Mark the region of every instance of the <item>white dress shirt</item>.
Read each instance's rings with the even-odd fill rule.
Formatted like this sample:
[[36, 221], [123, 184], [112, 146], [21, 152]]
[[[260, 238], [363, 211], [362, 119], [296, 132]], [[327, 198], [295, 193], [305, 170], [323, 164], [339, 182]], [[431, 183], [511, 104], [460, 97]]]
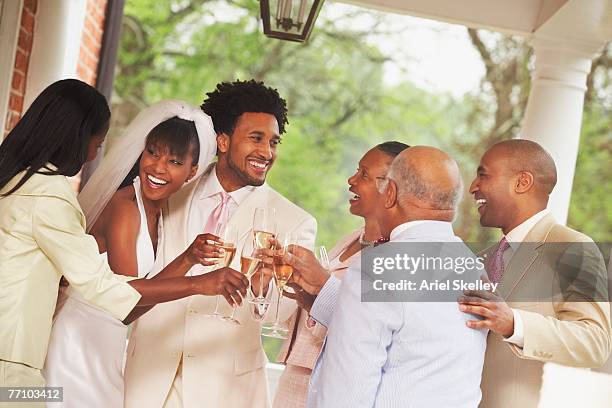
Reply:
[[[324, 285], [311, 309], [311, 316], [329, 328], [324, 348], [312, 374], [307, 405], [312, 408], [431, 407], [477, 407], [481, 397], [480, 384], [486, 344], [487, 330], [472, 330], [465, 325], [471, 317], [459, 311], [454, 302], [361, 302], [361, 264], [353, 264], [341, 282], [333, 276]], [[403, 224], [392, 232], [391, 242], [456, 242], [458, 246], [463, 242], [453, 234], [451, 223], [436, 221], [422, 221]], [[464, 255], [477, 258], [466, 246]]]
[[[549, 214], [549, 209], [544, 209], [529, 218], [509, 232], [505, 237], [509, 244], [509, 247], [504, 251], [503, 256], [504, 270], [506, 270], [510, 260], [531, 229], [544, 217]], [[512, 343], [523, 349], [524, 343], [523, 324], [521, 316], [516, 309], [512, 308], [514, 319], [514, 331], [511, 337], [503, 338], [504, 341]]]
[[[332, 275], [324, 285], [317, 296], [314, 303], [311, 308], [311, 317], [327, 328], [333, 314], [334, 309], [341, 282], [340, 279]], [[418, 220], [404, 223], [393, 229], [390, 235], [390, 241], [396, 241], [400, 235], [409, 229], [429, 221]]]
[[[217, 175], [216, 166], [207, 177], [203, 177], [196, 188], [190, 208], [189, 217], [190, 222], [188, 227], [189, 241], [191, 242], [200, 234], [204, 233], [204, 228], [209, 218], [213, 211], [221, 202], [221, 194], [224, 190], [220, 183]], [[240, 205], [257, 187], [251, 186], [246, 186], [228, 193], [231, 197], [228, 203], [229, 220]], [[204, 273], [205, 267], [198, 264], [191, 268], [188, 274], [193, 276]]]

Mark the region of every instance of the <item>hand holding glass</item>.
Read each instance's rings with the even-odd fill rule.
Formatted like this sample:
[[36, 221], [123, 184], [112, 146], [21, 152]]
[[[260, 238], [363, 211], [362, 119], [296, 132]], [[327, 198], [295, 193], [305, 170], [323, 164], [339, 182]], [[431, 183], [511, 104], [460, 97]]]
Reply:
[[[260, 207], [255, 209], [253, 221], [253, 230], [254, 248], [258, 258], [262, 259], [259, 251], [272, 248], [273, 239], [276, 231], [275, 212], [274, 208]], [[250, 303], [257, 304], [265, 304], [269, 302], [265, 297], [263, 283], [265, 281], [264, 277], [263, 268], [259, 267], [259, 292], [256, 297], [249, 300]]]
[[[223, 249], [223, 252], [217, 264], [220, 268], [229, 267], [234, 257], [236, 250], [237, 232], [235, 228], [230, 225], [218, 224], [215, 230], [215, 235], [218, 236], [222, 243], [219, 247]], [[219, 310], [218, 312], [220, 295], [217, 294], [215, 308], [212, 314], [205, 315], [211, 317], [220, 317]]]
[[279, 308], [281, 300], [283, 296], [283, 291], [293, 272], [293, 267], [285, 262], [284, 258], [288, 247], [296, 243], [297, 239], [296, 235], [291, 233], [280, 235], [278, 241], [279, 247], [275, 249], [274, 260], [274, 277], [277, 289], [278, 289], [278, 299], [276, 307], [275, 321], [272, 326], [263, 326], [266, 331], [262, 332], [263, 336], [285, 339], [288, 329], [280, 324]]

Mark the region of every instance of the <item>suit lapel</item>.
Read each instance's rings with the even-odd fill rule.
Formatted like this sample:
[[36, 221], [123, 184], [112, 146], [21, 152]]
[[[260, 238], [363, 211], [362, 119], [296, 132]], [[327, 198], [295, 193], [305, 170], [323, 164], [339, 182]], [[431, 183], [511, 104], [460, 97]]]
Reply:
[[351, 244], [362, 234], [363, 228], [359, 228], [358, 230], [354, 231], [340, 240], [330, 251], [328, 255], [329, 259], [331, 260], [339, 257], [349, 246]]
[[163, 246], [164, 249], [163, 254], [164, 258], [163, 265], [166, 265], [185, 249], [192, 242], [188, 242], [188, 219], [194, 195], [198, 185], [202, 182], [209, 176], [215, 164], [211, 164], [198, 180], [194, 180], [189, 184], [170, 197], [167, 207], [163, 216], [164, 238], [165, 242]]
[[551, 214], [547, 215], [532, 228], [511, 258], [506, 271], [503, 276], [499, 287], [498, 292], [506, 301], [519, 283], [527, 273], [541, 252], [542, 247], [550, 230], [555, 223], [554, 219]]

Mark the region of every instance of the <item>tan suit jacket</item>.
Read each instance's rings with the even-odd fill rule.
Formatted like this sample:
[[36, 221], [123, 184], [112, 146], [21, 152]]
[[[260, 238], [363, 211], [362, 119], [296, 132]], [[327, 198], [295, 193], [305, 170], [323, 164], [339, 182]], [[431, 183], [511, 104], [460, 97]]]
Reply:
[[[489, 333], [481, 386], [483, 395], [480, 407], [491, 408], [514, 407], [536, 407], [538, 403], [543, 364], [549, 362], [578, 367], [600, 367], [608, 358], [611, 348], [610, 309], [608, 303], [601, 301], [608, 299], [605, 263], [600, 254], [593, 251], [594, 245], [587, 236], [555, 222], [551, 215], [547, 215], [535, 225], [511, 258], [498, 288], [498, 293], [506, 300], [510, 307], [518, 309], [523, 322], [524, 345], [522, 349], [513, 344], [504, 342], [499, 334]], [[568, 286], [559, 272], [560, 265], [566, 265], [568, 259], [573, 263], [580, 279]], [[580, 256], [572, 256], [577, 247], [582, 252]], [[584, 276], [588, 282], [585, 286], [579, 282]]]
[[[247, 301], [236, 311], [236, 317], [241, 323], [240, 327], [204, 315], [213, 311], [215, 306], [215, 297], [194, 296], [158, 305], [138, 320], [132, 330], [128, 347], [125, 375], [125, 408], [162, 407], [174, 379], [179, 363], [183, 363], [182, 371], [183, 403], [185, 408], [199, 407], [252, 408], [269, 406], [269, 400], [265, 370], [267, 359], [261, 344], [261, 323], [251, 319]], [[263, 206], [275, 208], [279, 232], [297, 231], [300, 244], [313, 248], [316, 232], [316, 222], [313, 217], [265, 184], [249, 195], [232, 216], [229, 223], [237, 227], [239, 237], [236, 254], [241, 253], [242, 245], [251, 232], [254, 209]], [[163, 218], [164, 235], [162, 253], [164, 265], [169, 263], [189, 245], [187, 228], [189, 211], [193, 196], [199, 181], [182, 189], [170, 199], [169, 206]], [[295, 302], [285, 298], [281, 306], [281, 319], [288, 319], [296, 308]], [[219, 312], [228, 316], [231, 312], [229, 305], [222, 299]], [[237, 271], [240, 267], [240, 256], [236, 255], [231, 266]], [[201, 177], [209, 177], [210, 169]], [[275, 310], [273, 303], [269, 310]]]
[[[608, 293], [612, 295], [612, 251], [609, 255], [607, 270], [608, 282]], [[608, 374], [612, 374], [612, 354], [608, 359], [608, 360], [603, 366], [598, 368], [594, 370], [599, 372]], [[612, 316], [612, 301], [610, 304], [610, 311]]]

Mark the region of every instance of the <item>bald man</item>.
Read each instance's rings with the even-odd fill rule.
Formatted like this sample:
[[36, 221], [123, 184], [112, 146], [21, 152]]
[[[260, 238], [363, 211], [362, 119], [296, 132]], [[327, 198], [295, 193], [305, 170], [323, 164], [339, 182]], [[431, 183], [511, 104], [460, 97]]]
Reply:
[[482, 316], [483, 320], [468, 322], [469, 327], [476, 329], [489, 328], [482, 385], [483, 397], [481, 407], [536, 407], [538, 403], [543, 363], [549, 362], [580, 367], [599, 367], [606, 361], [611, 350], [610, 321], [605, 263], [594, 243], [587, 236], [557, 223], [546, 208], [550, 194], [556, 183], [556, 168], [552, 157], [537, 143], [526, 140], [509, 140], [494, 145], [483, 156], [470, 189], [477, 203], [481, 226], [499, 228], [504, 235], [499, 243], [486, 252], [488, 256], [487, 270], [492, 281], [499, 283], [497, 292], [467, 292], [458, 304], [461, 310]]
[[[310, 311], [311, 317], [328, 327], [326, 343], [312, 376], [308, 400], [308, 406], [321, 408], [334, 407], [429, 407], [444, 408], [476, 407], [481, 399], [480, 384], [486, 340], [486, 330], [474, 331], [465, 324], [471, 317], [459, 310], [455, 302], [457, 295], [442, 301], [423, 298], [415, 303], [391, 295], [379, 302], [362, 301], [362, 279], [372, 276], [370, 271], [362, 271], [360, 263], [351, 265], [342, 282], [322, 271], [311, 254], [304, 250], [296, 250], [291, 260], [295, 270], [295, 281], [307, 292], [318, 294]], [[394, 247], [394, 253], [403, 253], [418, 257], [423, 249], [450, 245], [455, 258], [476, 258], [473, 254], [453, 232], [452, 224], [463, 186], [456, 162], [445, 153], [432, 147], [416, 146], [402, 152], [393, 161], [386, 177], [379, 183], [378, 212], [376, 216], [384, 236], [390, 238], [390, 242], [374, 250]], [[400, 272], [400, 278], [408, 277], [408, 273]], [[432, 276], [440, 271], [426, 271]], [[475, 276], [479, 280], [482, 269]]]

